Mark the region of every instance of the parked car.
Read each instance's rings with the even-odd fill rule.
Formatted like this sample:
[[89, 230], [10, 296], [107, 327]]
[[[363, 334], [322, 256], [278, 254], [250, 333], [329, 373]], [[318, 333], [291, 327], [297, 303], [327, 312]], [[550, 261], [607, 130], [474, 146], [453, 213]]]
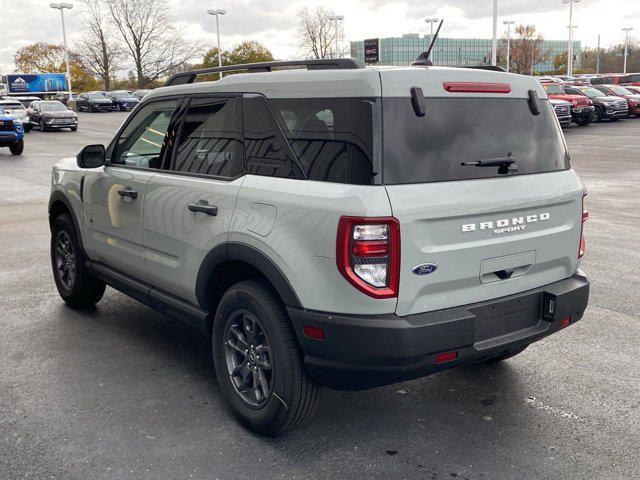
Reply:
[[580, 126], [586, 126], [593, 122], [594, 106], [590, 99], [583, 95], [571, 95], [566, 93], [564, 88], [561, 84], [550, 83], [542, 85], [550, 99], [563, 100], [571, 103], [571, 116], [573, 122]]
[[133, 92], [132, 95], [140, 100], [148, 94], [151, 90], [147, 89], [138, 89]]
[[593, 102], [595, 108], [593, 119], [596, 123], [608, 118], [612, 122], [628, 116], [628, 106], [627, 102], [624, 98], [611, 96], [607, 96], [603, 93], [594, 87], [588, 87], [577, 86], [573, 87], [565, 87], [565, 92], [572, 95], [583, 95], [587, 97]]
[[31, 124], [38, 127], [43, 132], [50, 130], [56, 130], [69, 128], [73, 132], [77, 131], [78, 125], [78, 118], [75, 112], [71, 111], [62, 103], [56, 100], [40, 100], [32, 102], [28, 110], [30, 116]]
[[640, 117], [640, 95], [631, 91], [625, 87], [618, 85], [598, 85], [594, 87], [607, 96], [624, 98], [627, 102], [628, 106], [628, 114]]
[[22, 103], [17, 100], [6, 99], [8, 100], [0, 100], [0, 106], [4, 111], [7, 115], [11, 115], [13, 116], [22, 122], [25, 132], [28, 133], [31, 129], [31, 125], [28, 111], [27, 110]]
[[571, 109], [571, 103], [567, 101], [555, 99], [550, 99], [550, 102], [553, 107], [555, 113], [562, 128], [565, 128], [569, 126], [572, 120]]
[[[59, 101], [65, 105], [68, 103], [70, 96], [68, 92], [58, 92], [50, 99]], [[75, 93], [72, 94], [75, 99], [78, 95]]]
[[91, 92], [85, 93], [79, 95], [76, 100], [76, 107], [78, 111], [97, 112], [105, 112], [113, 110], [113, 102], [101, 93], [95, 92]]
[[112, 102], [114, 110], [121, 111], [128, 111], [133, 110], [140, 100], [129, 93], [125, 92], [109, 92], [108, 97]]
[[630, 74], [626, 74], [622, 80], [621, 79], [621, 83], [626, 87], [627, 86], [640, 86], [640, 73], [632, 73]]
[[8, 147], [12, 155], [22, 155], [24, 148], [24, 128], [22, 122], [13, 115], [8, 113], [3, 110], [2, 106], [0, 106], [0, 148], [4, 147]]
[[629, 85], [625, 85], [624, 88], [628, 90], [634, 94], [639, 95], [640, 95], [640, 86]]
[[[367, 68], [353, 58], [245, 64], [241, 73], [213, 82], [192, 83], [199, 72], [181, 72], [145, 98], [116, 134], [107, 151], [103, 145], [86, 145], [76, 157], [55, 164], [49, 208], [53, 275], [61, 298], [71, 307], [86, 307], [99, 302], [108, 284], [163, 312], [191, 322], [209, 336], [220, 392], [244, 426], [261, 434], [274, 435], [300, 424], [313, 412], [320, 384], [341, 389], [364, 389], [410, 379], [462, 365], [505, 360], [525, 350], [528, 345], [579, 321], [587, 305], [590, 284], [579, 268], [585, 249], [583, 236], [585, 187], [571, 167], [565, 141], [544, 90], [534, 78], [496, 71], [419, 67], [387, 69]], [[309, 69], [270, 70], [296, 65]], [[461, 105], [475, 115], [460, 116]]]
[[592, 85], [614, 84], [616, 85], [624, 83], [625, 74], [604, 74], [599, 77], [591, 78], [590, 80]]
[[6, 100], [15, 100], [20, 102], [26, 108], [28, 108], [31, 103], [31, 102], [41, 100], [41, 98], [40, 97], [32, 96], [4, 96], [3, 99]]

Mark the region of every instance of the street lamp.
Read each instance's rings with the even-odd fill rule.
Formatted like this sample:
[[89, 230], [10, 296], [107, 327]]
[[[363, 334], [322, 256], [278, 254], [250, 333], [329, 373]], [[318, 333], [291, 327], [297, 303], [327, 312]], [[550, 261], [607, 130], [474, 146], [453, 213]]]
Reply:
[[335, 53], [334, 58], [338, 58], [339, 47], [338, 30], [338, 23], [344, 20], [344, 16], [340, 15], [332, 15], [328, 17], [329, 20], [335, 22], [335, 35], [334, 33], [335, 39]]
[[494, 0], [493, 5], [493, 33], [492, 42], [491, 61], [493, 66], [497, 66], [497, 39], [498, 17], [498, 0]]
[[633, 27], [627, 27], [622, 29], [625, 33], [625, 37], [624, 58], [624, 64], [623, 73], [626, 74], [627, 72], [628, 46], [628, 42], [629, 32], [633, 30]]
[[73, 99], [72, 90], [72, 81], [70, 73], [69, 60], [67, 44], [65, 23], [64, 18], [64, 9], [72, 9], [73, 5], [69, 3], [49, 3], [51, 8], [60, 10], [61, 15], [63, 36], [65, 56], [66, 71], [67, 81], [67, 86], [69, 94], [69, 99]]
[[581, 2], [579, 0], [562, 0], [563, 5], [570, 4], [569, 32], [569, 41], [567, 53], [568, 57], [567, 62], [567, 75], [572, 75], [573, 71], [573, 32], [574, 28], [576, 28], [573, 24], [573, 4]]
[[502, 24], [507, 25], [507, 42], [506, 63], [506, 69], [508, 73], [510, 70], [510, 39], [511, 25], [513, 25], [517, 22], [513, 21], [508, 21], [504, 20]]
[[[207, 13], [216, 17], [216, 31], [217, 37], [218, 59], [218, 64], [221, 69], [222, 66], [221, 52], [220, 40], [219, 17], [226, 14], [227, 11], [223, 9], [208, 9]], [[222, 70], [219, 73], [219, 79], [222, 79]]]
[[[440, 19], [436, 18], [427, 18], [426, 17], [425, 22], [430, 24], [430, 43], [434, 42], [433, 41], [434, 31], [434, 24], [440, 22]], [[431, 58], [435, 60], [435, 45], [435, 43], [432, 51], [431, 54]], [[435, 61], [431, 62], [435, 64]]]

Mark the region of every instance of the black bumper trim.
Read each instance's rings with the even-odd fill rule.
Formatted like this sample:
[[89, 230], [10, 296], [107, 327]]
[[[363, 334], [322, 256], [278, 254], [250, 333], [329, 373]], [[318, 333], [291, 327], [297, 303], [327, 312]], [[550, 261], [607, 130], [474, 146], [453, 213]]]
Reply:
[[[317, 382], [333, 388], [349, 390], [365, 389], [423, 376], [460, 365], [473, 363], [492, 358], [532, 343], [561, 330], [560, 320], [570, 317], [572, 325], [582, 318], [588, 302], [589, 282], [581, 272], [577, 272], [574, 276], [536, 289], [480, 303], [403, 317], [395, 315], [364, 316], [333, 314], [288, 307], [288, 311], [304, 356], [308, 373]], [[306, 338], [301, 330], [305, 325], [323, 328], [326, 340], [319, 341]], [[435, 360], [436, 353], [458, 351], [458, 357], [455, 361], [436, 365]], [[547, 320], [543, 319], [543, 297], [555, 299], [554, 310]]]

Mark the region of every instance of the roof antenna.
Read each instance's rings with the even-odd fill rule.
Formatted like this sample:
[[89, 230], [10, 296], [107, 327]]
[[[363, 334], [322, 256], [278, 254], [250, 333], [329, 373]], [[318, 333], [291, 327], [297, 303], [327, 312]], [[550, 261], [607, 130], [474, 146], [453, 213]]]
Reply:
[[412, 66], [432, 66], [433, 64], [429, 58], [443, 24], [444, 20], [442, 19], [439, 24], [436, 32], [431, 40], [430, 46], [426, 52], [421, 53], [418, 57], [412, 64]]

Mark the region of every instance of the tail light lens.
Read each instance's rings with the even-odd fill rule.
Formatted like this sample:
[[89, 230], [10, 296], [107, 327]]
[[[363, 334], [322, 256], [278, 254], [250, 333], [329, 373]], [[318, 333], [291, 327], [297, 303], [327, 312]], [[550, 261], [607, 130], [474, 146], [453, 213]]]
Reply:
[[581, 259], [585, 254], [586, 249], [586, 245], [584, 237], [584, 223], [588, 220], [589, 214], [584, 205], [585, 201], [586, 194], [584, 194], [582, 201], [582, 216], [581, 233], [580, 238], [579, 253], [578, 258]]
[[350, 283], [360, 291], [371, 297], [379, 299], [397, 297], [399, 281], [400, 247], [400, 239], [399, 222], [393, 217], [374, 218], [352, 217], [341, 217], [338, 226], [336, 259], [339, 271]]

